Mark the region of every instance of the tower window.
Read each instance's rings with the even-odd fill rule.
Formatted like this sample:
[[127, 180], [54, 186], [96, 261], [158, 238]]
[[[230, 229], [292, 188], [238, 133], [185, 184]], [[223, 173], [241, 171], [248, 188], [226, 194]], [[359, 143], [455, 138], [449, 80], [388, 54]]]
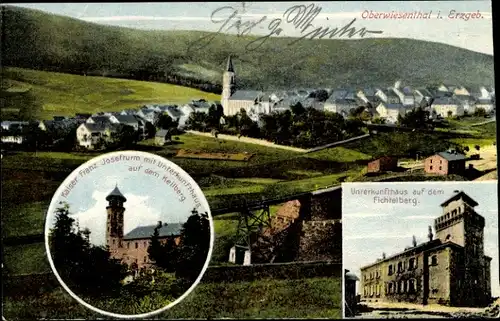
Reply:
[[131, 248], [130, 247], [130, 243], [128, 241], [127, 243], [127, 249]]
[[135, 247], [137, 250], [138, 246], [138, 242], [135, 242]]
[[392, 275], [393, 273], [393, 265], [391, 265], [393, 264], [389, 265], [388, 271], [388, 275]]
[[144, 241], [144, 247], [147, 247], [147, 241]]
[[115, 245], [115, 239], [112, 240], [113, 245]]
[[442, 166], [439, 166], [439, 170], [442, 170]]
[[145, 255], [144, 257], [144, 263], [148, 262], [147, 261], [147, 257]]
[[403, 271], [403, 266], [402, 262], [399, 262], [398, 265], [398, 271], [399, 273]]
[[431, 265], [437, 265], [438, 263], [437, 256], [435, 255], [434, 254], [431, 258]]
[[433, 168], [433, 166], [430, 166], [430, 170], [434, 169]]

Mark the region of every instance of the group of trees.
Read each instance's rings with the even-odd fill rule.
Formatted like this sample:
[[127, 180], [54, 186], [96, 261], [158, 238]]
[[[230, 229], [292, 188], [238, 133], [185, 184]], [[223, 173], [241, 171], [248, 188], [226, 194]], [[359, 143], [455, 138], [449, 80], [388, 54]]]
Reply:
[[148, 248], [148, 253], [150, 258], [158, 268], [170, 273], [175, 273], [176, 277], [184, 279], [192, 282], [198, 277], [207, 259], [210, 242], [210, 227], [207, 213], [198, 213], [195, 209], [183, 226], [180, 237], [180, 243], [177, 245], [172, 239], [162, 243], [159, 237], [159, 232], [160, 224], [156, 227]]
[[112, 259], [107, 248], [99, 246], [92, 245], [89, 240], [91, 232], [87, 229], [82, 231], [76, 226], [75, 221], [70, 215], [70, 210], [68, 204], [62, 204], [62, 206], [56, 209], [55, 224], [50, 232], [49, 237], [51, 256], [55, 266], [59, 274], [63, 280], [74, 292], [85, 295], [98, 296], [110, 294], [119, 289], [121, 285], [121, 281], [127, 275], [127, 267], [118, 260]]
[[343, 118], [340, 114], [321, 111], [313, 108], [305, 108], [298, 103], [292, 106], [290, 110], [261, 115], [259, 123], [252, 120], [244, 109], [232, 116], [223, 116], [222, 110], [216, 107], [210, 108], [208, 114], [198, 113], [192, 113], [187, 123], [191, 129], [205, 132], [213, 130], [234, 135], [238, 135], [265, 139], [279, 144], [306, 147], [313, 147], [345, 139], [362, 134], [364, 125], [361, 118], [356, 116]]

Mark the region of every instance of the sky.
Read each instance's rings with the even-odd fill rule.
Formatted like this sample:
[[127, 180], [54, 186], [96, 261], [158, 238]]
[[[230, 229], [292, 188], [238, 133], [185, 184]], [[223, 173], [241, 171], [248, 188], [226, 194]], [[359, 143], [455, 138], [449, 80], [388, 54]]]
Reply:
[[[130, 161], [125, 161], [112, 165], [99, 166], [83, 177], [78, 179], [77, 183], [66, 199], [60, 195], [63, 190], [57, 192], [49, 210], [48, 222], [54, 222], [55, 218], [53, 204], [58, 204], [61, 200], [69, 203], [71, 216], [77, 220], [81, 229], [87, 227], [91, 230], [90, 239], [91, 243], [98, 245], [105, 245], [106, 221], [107, 217], [106, 210], [108, 203], [104, 198], [117, 186], [127, 200], [124, 204], [125, 209], [124, 216], [124, 234], [128, 233], [137, 226], [153, 225], [160, 221], [168, 223], [184, 223], [194, 207], [194, 201], [188, 196], [184, 202], [180, 202], [179, 198], [170, 187], [161, 180], [164, 172], [157, 170], [160, 174], [160, 179], [143, 173], [145, 168], [155, 168], [151, 165], [143, 165], [140, 171], [136, 172], [129, 171], [130, 166], [138, 166], [140, 162]], [[61, 188], [68, 185], [70, 181], [77, 177], [80, 169], [88, 167], [88, 162], [77, 169], [61, 184]], [[206, 212], [207, 208], [198, 211]]]
[[[492, 296], [500, 296], [498, 229], [497, 181], [487, 181], [483, 182], [445, 182], [377, 183], [352, 183], [343, 185], [343, 267], [360, 276], [360, 267], [373, 263], [385, 253], [387, 257], [402, 252], [404, 248], [412, 245], [412, 238], [414, 234], [419, 244], [428, 241], [428, 226], [433, 224], [433, 220], [442, 214], [441, 204], [453, 195], [455, 190], [462, 190], [479, 204], [474, 210], [485, 218], [486, 226], [484, 230], [484, 247], [485, 255], [492, 257], [491, 266], [492, 282]], [[415, 196], [420, 203], [416, 207], [412, 204], [394, 204], [390, 205], [374, 203], [374, 196], [352, 195], [351, 187], [379, 189], [387, 187], [396, 190], [406, 190], [412, 195], [414, 190], [420, 191], [425, 188], [423, 196]], [[428, 195], [430, 190], [443, 191], [438, 195]]]
[[[35, 9], [96, 23], [150, 30], [185, 30], [218, 31], [221, 27], [221, 22], [229, 17], [229, 9], [216, 11], [220, 8], [229, 6], [237, 10], [242, 22], [247, 21], [257, 21], [265, 17], [267, 18], [252, 29], [251, 33], [257, 35], [265, 35], [269, 33], [270, 22], [276, 18], [282, 18], [284, 22], [279, 25], [284, 30], [279, 36], [300, 37], [300, 30], [296, 29], [292, 23], [287, 23], [283, 15], [290, 7], [300, 4], [308, 5], [312, 4], [321, 11], [312, 23], [317, 28], [340, 28], [356, 18], [355, 27], [382, 31], [382, 33], [370, 36], [389, 38], [409, 38], [443, 43], [487, 54], [493, 55], [493, 46], [491, 1], [389, 1], [385, 2], [373, 1], [333, 1], [319, 2], [249, 2], [143, 3], [58, 3], [14, 4], [13, 5]], [[415, 12], [430, 13], [430, 19], [370, 19], [365, 16], [369, 13], [389, 13], [393, 12], [408, 13]], [[480, 18], [458, 19], [449, 17], [453, 10], [456, 13], [480, 13]], [[237, 28], [226, 28], [220, 32], [234, 33]], [[439, 11], [441, 18], [436, 18]]]

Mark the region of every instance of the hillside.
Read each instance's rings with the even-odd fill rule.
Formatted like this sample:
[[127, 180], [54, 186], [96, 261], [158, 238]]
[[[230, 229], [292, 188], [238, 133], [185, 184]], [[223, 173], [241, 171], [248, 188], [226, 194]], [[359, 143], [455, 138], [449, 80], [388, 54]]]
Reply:
[[26, 103], [25, 95], [10, 97], [0, 97], [2, 109], [2, 119], [9, 119], [23, 118], [50, 119], [55, 115], [73, 115], [77, 113], [92, 113], [100, 111], [120, 111], [126, 108], [136, 108], [143, 104], [152, 103], [187, 103], [193, 99], [220, 100], [220, 96], [190, 88], [174, 85], [150, 82], [65, 74], [61, 73], [40, 71], [17, 68], [5, 68], [2, 72], [2, 82], [4, 86], [10, 86], [8, 92], [19, 92], [28, 91], [32, 99], [32, 103]]
[[227, 55], [232, 54], [240, 88], [267, 89], [322, 86], [333, 87], [348, 85], [388, 85], [400, 78], [405, 84], [414, 86], [436, 82], [457, 83], [470, 86], [494, 84], [493, 57], [444, 44], [406, 39], [316, 40], [303, 40], [289, 47], [290, 38], [278, 38], [265, 42], [259, 51], [248, 52], [245, 47], [253, 38], [219, 34], [204, 48], [187, 51], [192, 44], [200, 44], [201, 37], [208, 37], [210, 33], [189, 31], [148, 31], [94, 24], [71, 18], [49, 14], [39, 11], [9, 6], [4, 8], [3, 22], [5, 34], [3, 48], [4, 65], [34, 69], [57, 70], [74, 73], [95, 73], [140, 79], [151, 79], [179, 83], [179, 77], [190, 78], [188, 85], [195, 86], [193, 78], [206, 84], [213, 93], [220, 90], [221, 75]]

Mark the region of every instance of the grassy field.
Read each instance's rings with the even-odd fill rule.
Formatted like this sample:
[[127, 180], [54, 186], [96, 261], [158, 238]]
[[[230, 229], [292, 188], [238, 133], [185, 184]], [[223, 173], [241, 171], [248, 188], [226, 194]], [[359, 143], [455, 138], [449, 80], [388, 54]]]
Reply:
[[[313, 278], [309, 279], [287, 280], [263, 279], [251, 282], [216, 283], [200, 283], [187, 298], [169, 310], [159, 315], [155, 319], [234, 318], [327, 318], [332, 319], [341, 318], [341, 306], [342, 280], [338, 278]], [[51, 318], [56, 319], [96, 318], [101, 316], [94, 313], [80, 305], [61, 288], [51, 292], [31, 297], [15, 298], [5, 297], [3, 315], [7, 320]]]
[[[187, 103], [194, 99], [199, 99], [203, 98], [210, 101], [220, 101], [219, 95], [204, 92], [194, 89], [175, 85], [99, 77], [74, 75], [17, 68], [7, 68], [3, 70], [4, 81], [18, 89], [30, 89], [41, 105], [41, 109], [34, 116], [39, 119], [51, 119], [56, 115], [72, 116], [76, 113], [94, 113], [100, 111], [120, 111], [127, 108], [137, 108], [144, 104], [153, 103], [169, 103], [182, 104]], [[2, 115], [4, 119], [6, 115]]]

